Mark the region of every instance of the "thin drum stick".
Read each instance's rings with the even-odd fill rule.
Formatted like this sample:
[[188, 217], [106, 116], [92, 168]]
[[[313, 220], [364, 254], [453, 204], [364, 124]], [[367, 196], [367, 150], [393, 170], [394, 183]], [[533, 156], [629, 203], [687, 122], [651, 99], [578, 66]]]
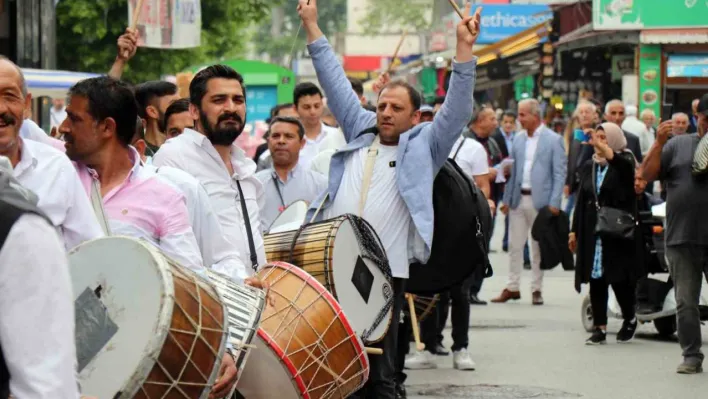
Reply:
[[367, 347], [365, 347], [365, 350], [367, 354], [380, 355], [384, 354], [383, 353], [383, 350], [379, 348]]
[[392, 58], [385, 73], [390, 73], [393, 67], [393, 65], [397, 57], [403, 42], [407, 34], [407, 31], [403, 31], [403, 32], [395, 50]]
[[[456, 3], [455, 0], [448, 0], [449, 2], [456, 12], [461, 19], [464, 19], [465, 16], [462, 13], [462, 11]], [[475, 36], [479, 34], [479, 27], [478, 25], [476, 29], [473, 29], [470, 25], [470, 23], [467, 24], [468, 29], [472, 35], [476, 35]], [[477, 10], [481, 9], [478, 6]], [[475, 13], [477, 12], [476, 10]]]
[[415, 313], [414, 297], [410, 294], [405, 294], [406, 298], [408, 302], [410, 313], [411, 321], [411, 325], [415, 342], [416, 344], [416, 350], [421, 351], [425, 349], [425, 345], [420, 341], [420, 333], [417, 320], [417, 316]]

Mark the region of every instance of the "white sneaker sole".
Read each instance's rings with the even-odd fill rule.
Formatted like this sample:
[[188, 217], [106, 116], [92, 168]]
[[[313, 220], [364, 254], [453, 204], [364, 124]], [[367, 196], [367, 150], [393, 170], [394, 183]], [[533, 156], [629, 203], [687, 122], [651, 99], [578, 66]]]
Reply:
[[437, 364], [422, 364], [410, 365], [404, 364], [404, 368], [406, 369], [413, 370], [418, 370], [435, 369], [437, 368]]

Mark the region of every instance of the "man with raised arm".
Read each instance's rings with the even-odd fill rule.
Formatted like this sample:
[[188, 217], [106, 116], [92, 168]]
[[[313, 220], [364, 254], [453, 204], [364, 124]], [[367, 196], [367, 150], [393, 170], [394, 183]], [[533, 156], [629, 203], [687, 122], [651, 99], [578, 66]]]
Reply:
[[[320, 217], [330, 218], [347, 213], [358, 214], [370, 223], [381, 239], [387, 255], [393, 278], [393, 318], [386, 336], [377, 346], [383, 349], [383, 355], [371, 357], [370, 379], [363, 389], [351, 397], [366, 397], [384, 399], [395, 398], [394, 360], [397, 344], [398, 321], [404, 299], [405, 282], [409, 275], [409, 265], [412, 260], [427, 261], [431, 251], [433, 232], [433, 180], [447, 159], [456, 141], [472, 114], [476, 61], [471, 50], [478, 36], [480, 8], [470, 17], [470, 4], [465, 7], [465, 17], [457, 27], [457, 47], [447, 99], [432, 122], [419, 123], [421, 96], [410, 84], [395, 81], [387, 83], [380, 92], [376, 112], [367, 111], [362, 107], [332, 49], [317, 23], [317, 0], [299, 0], [298, 11], [307, 34], [308, 48], [321, 86], [328, 100], [328, 105], [339, 123], [348, 144], [333, 155], [330, 167], [328, 189], [311, 205], [314, 210], [324, 201]], [[374, 156], [372, 176], [368, 188], [362, 188], [366, 160]], [[370, 128], [376, 128], [377, 134], [370, 132]], [[369, 193], [362, 199], [362, 191]]]

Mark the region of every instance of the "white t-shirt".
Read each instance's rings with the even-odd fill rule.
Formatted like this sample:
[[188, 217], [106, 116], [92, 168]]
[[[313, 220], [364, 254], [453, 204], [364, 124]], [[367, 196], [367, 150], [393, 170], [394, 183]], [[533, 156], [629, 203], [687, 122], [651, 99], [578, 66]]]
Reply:
[[311, 168], [310, 167], [311, 162], [321, 150], [329, 148], [338, 148], [346, 144], [342, 133], [339, 129], [330, 127], [322, 123], [320, 134], [314, 139], [312, 139], [305, 137], [306, 142], [304, 147], [300, 150], [298, 165], [302, 166], [305, 169]]
[[487, 153], [482, 145], [474, 139], [465, 139], [461, 136], [453, 146], [452, 150], [449, 157], [454, 160], [471, 180], [476, 176], [484, 175], [489, 173], [489, 165]]
[[[366, 202], [362, 217], [372, 225], [384, 246], [388, 259], [393, 277], [408, 278], [409, 274], [408, 243], [409, 229], [412, 219], [405, 203], [399, 192], [396, 181], [396, 157], [398, 146], [390, 146], [380, 145], [376, 159]], [[364, 168], [369, 148], [365, 147], [349, 155], [345, 162], [345, 171], [338, 192], [332, 205], [325, 214], [326, 218], [331, 218], [347, 213], [358, 214]]]

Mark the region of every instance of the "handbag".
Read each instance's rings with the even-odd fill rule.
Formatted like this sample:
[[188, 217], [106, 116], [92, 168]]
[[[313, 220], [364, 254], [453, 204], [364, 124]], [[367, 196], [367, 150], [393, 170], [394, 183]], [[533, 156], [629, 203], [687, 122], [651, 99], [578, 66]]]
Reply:
[[600, 207], [598, 197], [596, 183], [596, 166], [593, 164], [592, 173], [592, 183], [593, 191], [597, 213], [597, 220], [595, 228], [596, 235], [604, 238], [625, 239], [629, 240], [634, 239], [635, 229], [637, 224], [636, 219], [632, 213], [616, 208], [606, 206]]

